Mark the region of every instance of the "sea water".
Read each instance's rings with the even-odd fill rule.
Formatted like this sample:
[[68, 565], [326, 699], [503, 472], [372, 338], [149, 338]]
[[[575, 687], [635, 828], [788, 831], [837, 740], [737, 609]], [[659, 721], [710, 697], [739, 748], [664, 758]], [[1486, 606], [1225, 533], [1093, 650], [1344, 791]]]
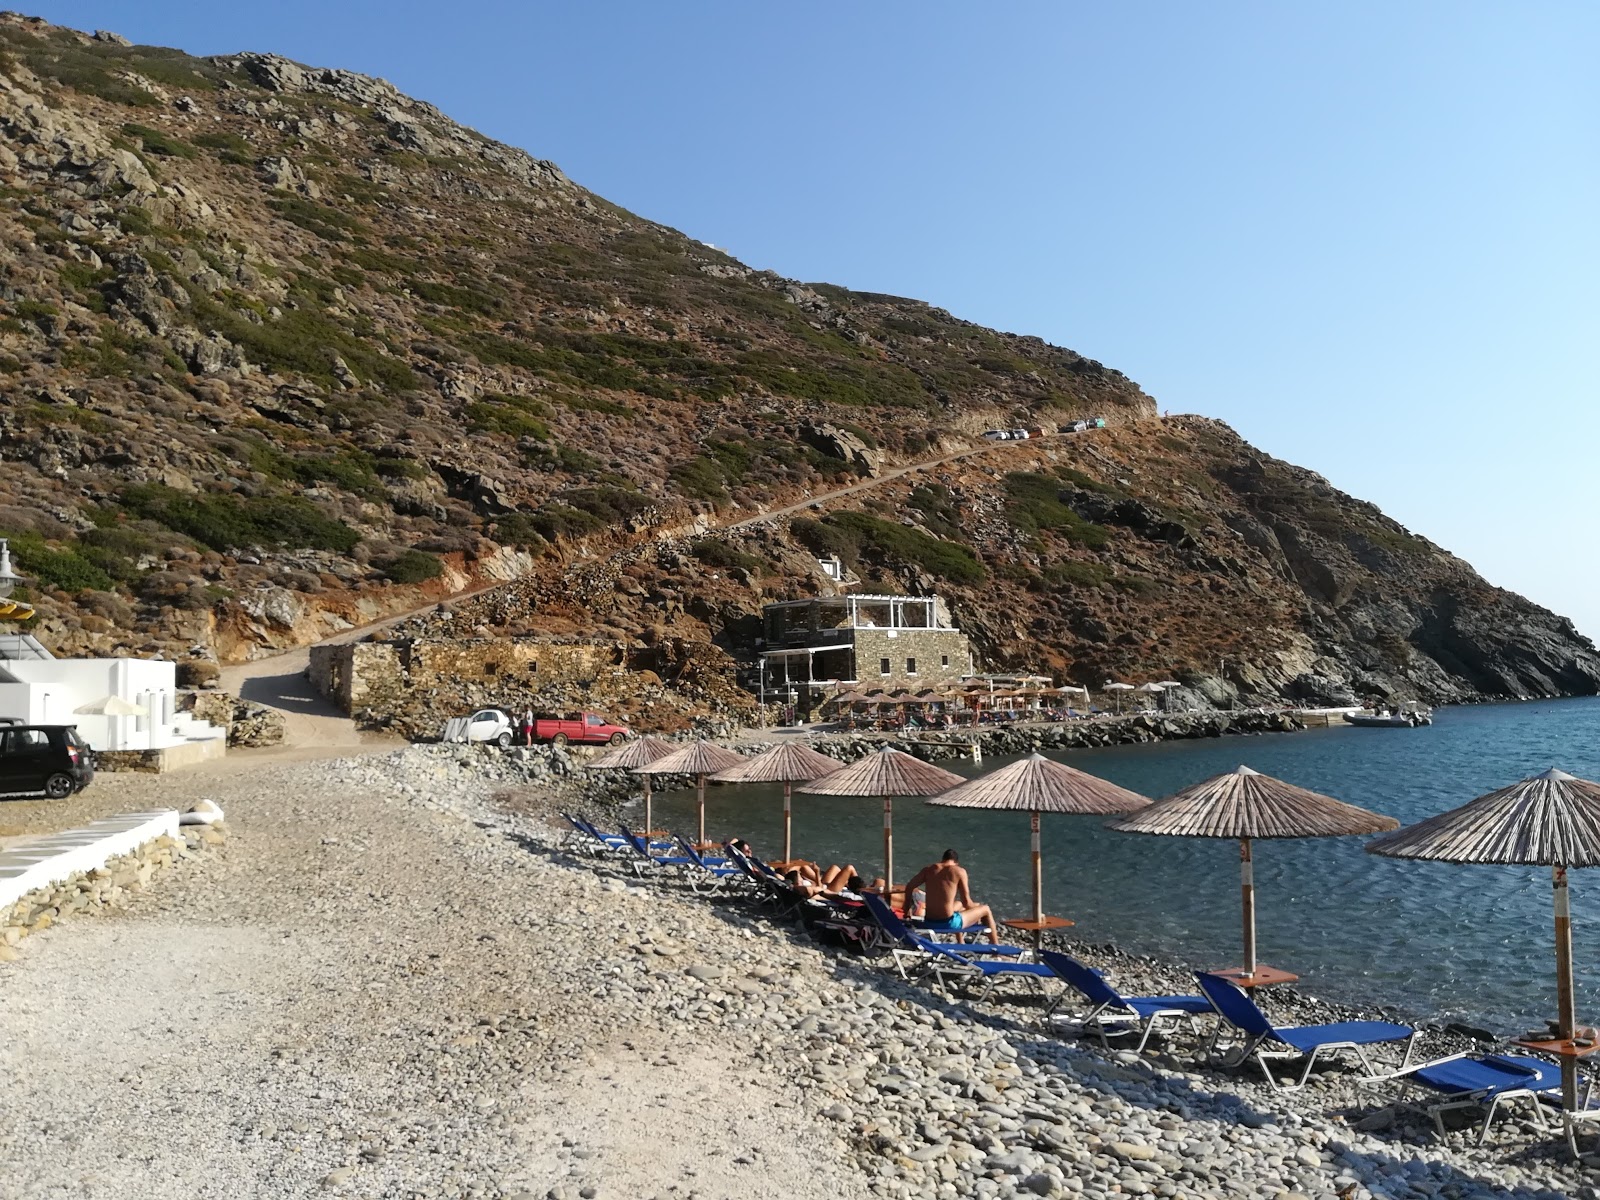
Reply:
[[[1447, 865], [1387, 859], [1363, 852], [1364, 837], [1256, 842], [1258, 960], [1299, 973], [1304, 989], [1330, 999], [1395, 1006], [1413, 1017], [1467, 1021], [1515, 1034], [1556, 1013], [1550, 875], [1548, 868]], [[1600, 781], [1600, 698], [1440, 709], [1433, 726], [1414, 729], [1333, 729], [1059, 753], [1060, 760], [1154, 798], [1240, 764], [1410, 823], [1552, 767]], [[1196, 968], [1238, 965], [1241, 954], [1238, 848], [1235, 842], [1122, 834], [1105, 830], [1102, 818], [1046, 815], [1043, 819], [1044, 909], [1076, 921], [1071, 937], [1166, 956]], [[1032, 907], [1027, 813], [939, 808], [904, 797], [894, 802], [896, 876], [902, 879], [953, 847], [972, 876], [974, 896], [1005, 916], [1023, 916]], [[795, 853], [822, 863], [851, 863], [868, 876], [882, 871], [881, 803], [877, 800], [797, 795], [793, 805]], [[714, 786], [708, 789], [708, 836], [744, 836], [765, 856], [782, 851], [780, 785]], [[1600, 1020], [1600, 869], [1571, 872], [1579, 1019]], [[686, 831], [695, 828], [693, 790], [657, 798], [657, 824]], [[963, 760], [939, 763], [967, 777], [1012, 761], [991, 757], [980, 767]]]

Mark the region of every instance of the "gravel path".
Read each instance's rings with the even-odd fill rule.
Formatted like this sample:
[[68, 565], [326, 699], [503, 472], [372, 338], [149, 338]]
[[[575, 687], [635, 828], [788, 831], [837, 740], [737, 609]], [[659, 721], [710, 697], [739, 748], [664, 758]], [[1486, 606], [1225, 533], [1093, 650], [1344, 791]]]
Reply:
[[352, 768], [312, 762], [216, 775], [106, 776], [86, 795], [127, 810], [212, 796], [227, 810], [231, 838], [220, 856], [186, 866], [140, 898], [127, 916], [69, 920], [27, 941], [20, 961], [1, 965], [0, 1197], [459, 1196], [581, 1195], [592, 1186], [603, 1197], [850, 1197], [863, 1192], [829, 1165], [835, 1136], [799, 1107], [787, 1083], [751, 1069], [751, 1051], [710, 1028], [677, 1020], [676, 1005], [644, 1014], [608, 1000], [608, 980], [640, 959], [629, 947], [660, 918], [650, 898], [609, 892], [590, 871], [559, 868], [504, 831], [483, 829], [461, 814], [359, 789], [328, 790]]
[[[553, 850], [543, 787], [505, 795], [507, 762], [455, 751], [414, 751], [348, 760], [257, 763], [253, 769], [167, 777], [106, 777], [102, 786], [128, 809], [214, 796], [228, 812], [229, 841], [221, 853], [184, 865], [120, 916], [73, 918], [25, 941], [20, 961], [1, 965], [0, 1198], [257, 1196], [470, 1197], [566, 1200], [861, 1197], [1258, 1197], [1264, 1200], [1600, 1199], [1594, 1170], [1572, 1164], [1548, 1133], [1511, 1119], [1480, 1152], [1459, 1134], [1442, 1144], [1424, 1121], [1338, 1068], [1291, 1095], [1200, 1065], [1182, 1040], [1139, 1057], [1042, 1031], [1036, 1002], [961, 1003], [898, 980], [880, 962], [818, 947], [735, 900], [711, 901]], [[1179, 974], [1161, 964], [1083, 947], [1130, 991], [1190, 990]], [[1334, 1020], [1342, 1011], [1284, 993], [1271, 1004], [1288, 1021]], [[1429, 1054], [1458, 1048], [1434, 1030]]]

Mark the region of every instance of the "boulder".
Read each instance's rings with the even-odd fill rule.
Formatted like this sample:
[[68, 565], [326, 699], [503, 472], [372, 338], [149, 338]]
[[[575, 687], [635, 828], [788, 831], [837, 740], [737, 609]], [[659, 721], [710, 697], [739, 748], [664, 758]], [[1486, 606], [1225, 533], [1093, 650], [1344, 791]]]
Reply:
[[800, 427], [800, 435], [805, 442], [821, 453], [848, 463], [866, 475], [875, 476], [881, 471], [884, 457], [882, 453], [868, 446], [860, 436], [829, 423], [815, 423], [807, 422]]

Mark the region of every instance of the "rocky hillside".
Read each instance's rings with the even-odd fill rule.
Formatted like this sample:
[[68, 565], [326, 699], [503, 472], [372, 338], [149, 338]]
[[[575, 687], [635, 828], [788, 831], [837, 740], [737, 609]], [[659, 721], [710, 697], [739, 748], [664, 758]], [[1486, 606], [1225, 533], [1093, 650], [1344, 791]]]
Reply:
[[[727, 677], [750, 652], [759, 603], [825, 587], [814, 557], [835, 552], [877, 586], [941, 591], [994, 665], [1042, 667], [1097, 684], [1107, 673], [1177, 675], [1207, 697], [1391, 690], [1437, 698], [1595, 691], [1600, 660], [1564, 620], [1485, 584], [1467, 566], [1308, 473], [1264, 457], [1212, 421], [1158, 419], [1153, 401], [1123, 375], [1069, 350], [975, 326], [922, 302], [782, 279], [605, 202], [545, 162], [476, 134], [381, 81], [259, 54], [201, 58], [0, 15], [0, 402], [0, 535], [10, 536], [40, 612], [36, 632], [57, 649], [241, 659], [503, 579], [519, 580], [417, 626], [621, 636]], [[1105, 416], [1108, 429], [964, 454], [989, 425], [1056, 425], [1080, 416]]]

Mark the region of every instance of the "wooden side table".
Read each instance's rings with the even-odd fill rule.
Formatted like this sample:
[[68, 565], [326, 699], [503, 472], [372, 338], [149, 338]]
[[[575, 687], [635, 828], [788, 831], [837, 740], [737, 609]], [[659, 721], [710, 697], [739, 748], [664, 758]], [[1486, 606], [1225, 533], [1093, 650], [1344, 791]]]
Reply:
[[1206, 973], [1225, 979], [1244, 990], [1293, 983], [1300, 979], [1298, 975], [1263, 964], [1257, 964], [1255, 972], [1247, 972], [1242, 966], [1211, 970]]

